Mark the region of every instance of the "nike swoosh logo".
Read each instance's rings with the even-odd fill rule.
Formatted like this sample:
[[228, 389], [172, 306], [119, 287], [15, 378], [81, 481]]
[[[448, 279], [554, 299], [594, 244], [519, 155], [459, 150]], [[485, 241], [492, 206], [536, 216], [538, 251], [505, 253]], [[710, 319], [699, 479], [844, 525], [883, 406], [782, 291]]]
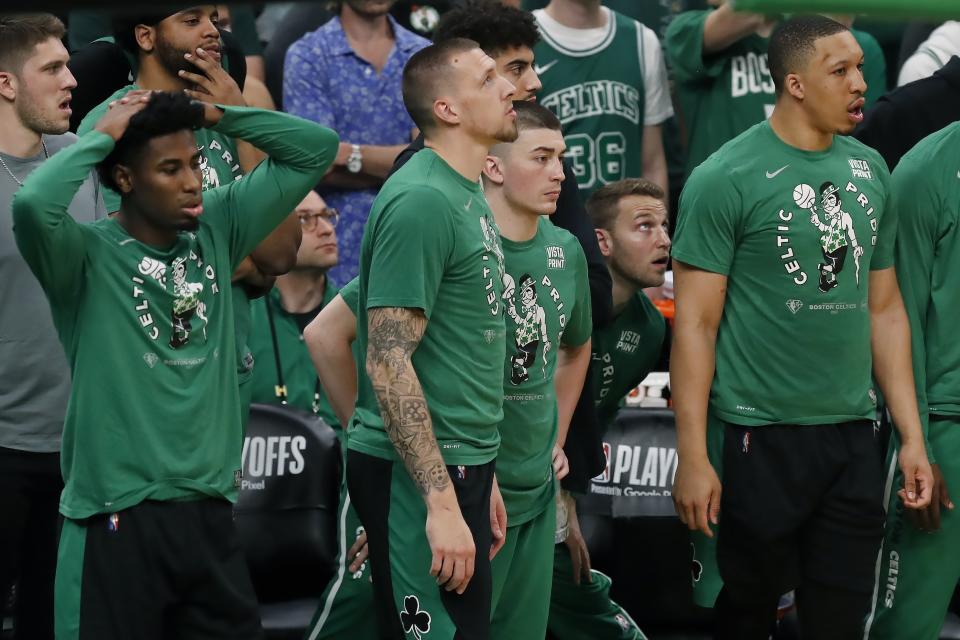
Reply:
[[465, 211], [469, 211], [472, 205], [472, 196], [464, 206]]
[[539, 76], [544, 74], [560, 60], [555, 60], [543, 66], [538, 65], [534, 65], [534, 69], [535, 73]]
[[767, 179], [771, 179], [777, 176], [783, 171], [791, 165], [788, 164], [773, 172], [767, 171], [765, 175]]

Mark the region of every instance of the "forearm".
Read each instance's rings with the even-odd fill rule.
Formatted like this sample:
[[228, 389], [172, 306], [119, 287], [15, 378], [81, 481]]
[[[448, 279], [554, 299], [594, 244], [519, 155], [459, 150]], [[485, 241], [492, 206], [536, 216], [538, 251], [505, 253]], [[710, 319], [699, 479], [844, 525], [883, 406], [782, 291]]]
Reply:
[[661, 187], [664, 191], [664, 204], [669, 203], [669, 187], [667, 166], [662, 138], [662, 128], [658, 125], [650, 125], [644, 127], [642, 146], [642, 177]]
[[382, 182], [389, 174], [398, 155], [407, 147], [404, 143], [399, 145], [384, 146], [374, 145], [360, 145], [362, 160], [362, 167], [361, 172], [366, 175], [371, 176], [378, 179]]
[[69, 216], [68, 208], [77, 192], [94, 167], [114, 149], [114, 140], [107, 134], [97, 131], [92, 131], [83, 136], [74, 144], [60, 151], [48, 159], [29, 175], [15, 195], [12, 205], [14, 227], [56, 226]]
[[917, 405], [911, 358], [911, 339], [908, 319], [899, 296], [882, 310], [871, 311], [871, 345], [873, 360], [873, 372], [890, 412], [902, 443], [909, 443], [923, 440], [923, 435]]
[[708, 55], [722, 51], [753, 32], [764, 23], [765, 17], [761, 14], [742, 12], [735, 12], [730, 2], [726, 2], [707, 17], [703, 28], [703, 54]]
[[367, 352], [366, 369], [379, 404], [384, 427], [407, 471], [424, 498], [429, 508], [438, 507], [453, 508], [456, 504], [456, 497], [433, 430], [432, 420], [420, 382], [412, 363], [412, 356], [426, 328], [426, 319], [422, 312], [399, 308], [376, 308], [369, 311], [369, 343]]
[[674, 340], [670, 358], [670, 369], [671, 389], [674, 405], [678, 446], [678, 457], [690, 460], [707, 460], [706, 436], [707, 414], [710, 390], [715, 370], [716, 333], [703, 326], [686, 327], [678, 323], [674, 335]]
[[591, 341], [587, 340], [583, 345], [572, 347], [562, 345], [559, 351], [554, 382], [557, 400], [558, 428], [557, 446], [564, 447], [571, 421], [582, 391], [590, 361], [591, 353]]
[[[356, 365], [349, 344], [321, 339], [313, 340], [305, 334], [311, 356], [325, 394], [341, 425], [346, 428], [354, 411], [357, 395], [357, 378]], [[324, 329], [320, 328], [318, 333], [322, 333]]]
[[336, 156], [339, 141], [336, 133], [325, 127], [285, 113], [247, 107], [228, 107], [223, 107], [224, 113], [219, 122], [213, 127], [216, 131], [249, 143], [267, 155], [273, 162], [314, 174], [317, 181]]
[[58, 152], [31, 173], [14, 197], [12, 204], [13, 233], [19, 250], [38, 279], [47, 289], [63, 276], [69, 278], [81, 254], [79, 226], [69, 214], [70, 203], [94, 166], [109, 154], [114, 146], [114, 140], [108, 135], [94, 130], [82, 137], [74, 144]]

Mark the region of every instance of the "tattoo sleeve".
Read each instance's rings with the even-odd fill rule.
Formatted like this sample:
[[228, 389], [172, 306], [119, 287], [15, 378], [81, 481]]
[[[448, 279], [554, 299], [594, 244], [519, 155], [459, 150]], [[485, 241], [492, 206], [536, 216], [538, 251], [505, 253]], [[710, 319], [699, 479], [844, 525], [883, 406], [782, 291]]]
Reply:
[[423, 495], [427, 495], [433, 490], [442, 491], [451, 484], [433, 429], [431, 418], [419, 379], [412, 365], [412, 357], [426, 329], [427, 320], [421, 310], [405, 308], [374, 308], [369, 311], [368, 326], [368, 343], [366, 368], [379, 404], [386, 431], [406, 468]]

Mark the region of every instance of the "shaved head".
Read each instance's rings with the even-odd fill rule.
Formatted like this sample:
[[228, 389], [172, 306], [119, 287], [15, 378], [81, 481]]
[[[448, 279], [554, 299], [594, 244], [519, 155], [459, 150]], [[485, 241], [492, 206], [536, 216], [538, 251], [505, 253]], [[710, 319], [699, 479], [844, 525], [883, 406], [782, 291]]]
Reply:
[[431, 45], [419, 51], [411, 57], [404, 68], [402, 82], [402, 93], [405, 106], [416, 126], [422, 131], [429, 131], [435, 128], [433, 106], [438, 97], [447, 90], [452, 79], [452, 70], [451, 61], [455, 56], [480, 47], [475, 41], [463, 38], [453, 38], [437, 44]]

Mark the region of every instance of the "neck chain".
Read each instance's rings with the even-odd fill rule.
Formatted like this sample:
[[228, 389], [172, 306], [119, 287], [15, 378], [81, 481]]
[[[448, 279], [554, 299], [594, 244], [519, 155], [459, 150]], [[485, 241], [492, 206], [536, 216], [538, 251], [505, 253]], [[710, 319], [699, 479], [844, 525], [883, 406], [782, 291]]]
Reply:
[[[24, 185], [11, 170], [3, 159], [2, 155], [0, 155], [0, 164], [17, 184], [22, 187]], [[45, 159], [49, 159], [49, 155], [45, 143], [41, 136], [41, 144]]]

